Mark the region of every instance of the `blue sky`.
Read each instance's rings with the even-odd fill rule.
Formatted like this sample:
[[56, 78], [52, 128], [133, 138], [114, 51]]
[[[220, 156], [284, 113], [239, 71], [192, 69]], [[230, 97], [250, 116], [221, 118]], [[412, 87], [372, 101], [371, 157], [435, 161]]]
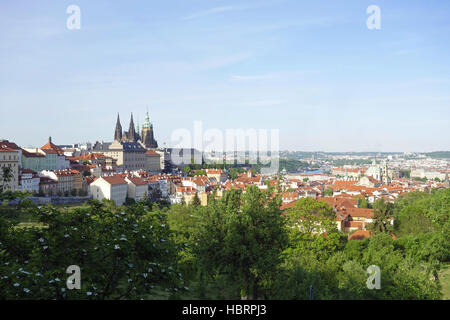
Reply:
[[[194, 120], [202, 120], [204, 129], [280, 129], [280, 149], [338, 151], [417, 151], [450, 150], [450, 1], [362, 1], [236, 0], [98, 1], [15, 1], [0, 2], [0, 137], [14, 141], [23, 146], [42, 146], [51, 134], [54, 142], [60, 144], [99, 140], [112, 141], [117, 112], [120, 112], [123, 129], [128, 128], [130, 111], [142, 123], [148, 105], [158, 143], [171, 145], [171, 133], [178, 128], [193, 130]], [[68, 30], [66, 8], [73, 3], [81, 8], [81, 30]], [[368, 30], [366, 8], [373, 3], [381, 8], [381, 30]]]

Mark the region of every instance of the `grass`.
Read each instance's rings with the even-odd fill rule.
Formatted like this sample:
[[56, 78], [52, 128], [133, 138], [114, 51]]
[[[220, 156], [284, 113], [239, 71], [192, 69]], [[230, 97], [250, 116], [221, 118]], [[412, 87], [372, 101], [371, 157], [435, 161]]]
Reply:
[[[43, 228], [47, 227], [45, 224], [41, 223], [37, 220], [37, 217], [33, 215], [30, 211], [20, 211], [13, 207], [0, 207], [0, 216], [3, 216], [7, 221], [12, 222], [15, 226], [15, 228], [31, 228], [35, 227], [39, 228]], [[83, 204], [68, 204], [66, 205], [59, 205], [53, 206], [64, 210], [69, 213], [76, 209], [81, 208], [89, 208]]]
[[0, 216], [11, 222], [15, 223], [28, 222], [35, 222], [36, 220], [32, 213], [28, 211], [20, 211], [12, 207], [0, 207]]
[[40, 228], [47, 228], [49, 227], [41, 223], [37, 222], [21, 222], [14, 227], [19, 228], [31, 228], [35, 227]]
[[51, 205], [54, 206], [56, 208], [62, 209], [66, 208], [71, 209], [84, 208], [88, 208], [89, 206], [82, 203], [75, 203], [71, 204], [65, 204]]
[[19, 211], [13, 208], [10, 208], [6, 211], [5, 208], [1, 208], [4, 210], [0, 210], [0, 215], [8, 221], [14, 224], [16, 228], [30, 228], [34, 227], [41, 228], [47, 227], [45, 225], [39, 222], [35, 216], [31, 212], [25, 211]]
[[443, 300], [450, 300], [450, 263], [448, 264], [446, 264], [441, 270], [439, 274], [439, 278], [441, 283], [442, 288]]

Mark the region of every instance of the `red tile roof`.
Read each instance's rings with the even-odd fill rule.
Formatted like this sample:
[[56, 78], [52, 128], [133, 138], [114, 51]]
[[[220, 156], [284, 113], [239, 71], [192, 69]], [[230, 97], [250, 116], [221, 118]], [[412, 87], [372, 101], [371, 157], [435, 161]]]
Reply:
[[136, 177], [127, 177], [127, 179], [135, 185], [138, 186], [147, 185], [148, 183], [144, 180], [140, 178]]
[[33, 174], [37, 174], [37, 172], [31, 169], [21, 169], [21, 173], [23, 174], [23, 173], [27, 174], [25, 173]]
[[50, 141], [39, 149], [43, 150], [45, 153], [45, 150], [52, 150], [61, 155], [63, 154], [63, 150], [58, 146], [54, 144]]
[[105, 176], [101, 178], [103, 179], [107, 182], [112, 185], [127, 184], [127, 183], [122, 177], [118, 176]]
[[45, 155], [42, 154], [37, 152], [33, 153], [35, 152], [29, 152], [25, 150], [22, 149], [22, 155], [27, 158], [36, 157], [45, 158]]
[[156, 152], [152, 150], [148, 150], [145, 154], [149, 156], [156, 156], [161, 157], [159, 156], [161, 155]]
[[0, 148], [0, 152], [17, 152], [17, 151], [11, 148], [4, 145], [3, 144]]
[[176, 190], [176, 192], [189, 194], [196, 193], [197, 191], [197, 189], [192, 187], [177, 187]]
[[40, 177], [40, 183], [43, 184], [57, 184], [57, 181], [54, 180], [50, 178], [46, 177]]
[[348, 237], [348, 240], [363, 240], [371, 237], [371, 232], [367, 230], [358, 230], [356, 231]]
[[373, 209], [359, 208], [345, 208], [345, 211], [351, 216], [357, 218], [373, 218], [374, 214], [374, 210]]
[[221, 174], [225, 172], [221, 169], [207, 169], [205, 170], [207, 174]]
[[68, 157], [69, 160], [80, 161], [86, 160], [90, 161], [98, 159], [103, 159], [108, 158], [102, 153], [87, 153], [82, 155], [73, 157]]
[[58, 152], [52, 149], [41, 149], [44, 153], [49, 154], [59, 154]]
[[284, 203], [281, 205], [280, 209], [283, 211], [289, 208], [291, 208], [295, 206], [296, 202], [295, 200], [294, 202]]
[[0, 142], [0, 146], [5, 146], [14, 150], [19, 150], [21, 149], [18, 145], [13, 142], [11, 142], [7, 140], [1, 140]]

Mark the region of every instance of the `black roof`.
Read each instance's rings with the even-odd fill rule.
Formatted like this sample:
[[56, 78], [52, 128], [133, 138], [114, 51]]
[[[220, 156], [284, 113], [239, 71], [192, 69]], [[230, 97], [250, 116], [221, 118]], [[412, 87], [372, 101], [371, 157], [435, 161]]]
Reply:
[[109, 146], [113, 143], [109, 142], [98, 142], [98, 141], [93, 145], [92, 150], [95, 151], [107, 151], [109, 150]]
[[125, 151], [141, 151], [145, 152], [148, 151], [139, 144], [140, 143], [135, 142], [122, 142], [124, 152]]

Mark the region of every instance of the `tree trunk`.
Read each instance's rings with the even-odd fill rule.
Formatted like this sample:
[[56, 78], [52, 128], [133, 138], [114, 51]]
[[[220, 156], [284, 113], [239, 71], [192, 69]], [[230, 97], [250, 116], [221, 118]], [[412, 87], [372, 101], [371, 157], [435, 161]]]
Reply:
[[199, 273], [199, 282], [198, 287], [200, 299], [204, 299], [206, 298], [205, 287], [204, 279], [204, 275], [203, 271], [200, 270]]
[[253, 295], [252, 300], [257, 300], [258, 298], [258, 288], [257, 279], [254, 279], [253, 282]]
[[242, 286], [241, 291], [241, 300], [248, 300], [249, 288], [249, 282], [248, 278], [249, 278], [247, 274], [245, 274], [244, 277]]

